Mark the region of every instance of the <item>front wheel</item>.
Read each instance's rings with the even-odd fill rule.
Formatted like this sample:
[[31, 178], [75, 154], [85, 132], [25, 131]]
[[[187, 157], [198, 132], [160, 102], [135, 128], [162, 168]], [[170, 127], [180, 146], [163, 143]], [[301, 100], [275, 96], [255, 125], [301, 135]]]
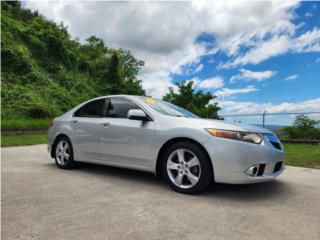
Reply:
[[163, 167], [163, 173], [167, 181], [172, 188], [177, 191], [182, 193], [191, 194], [197, 193], [205, 190], [213, 180], [213, 173], [211, 165], [207, 156], [203, 150], [197, 145], [193, 143], [187, 142], [181, 142], [173, 145], [167, 150], [164, 156]]
[[67, 137], [61, 137], [57, 142], [55, 145], [55, 161], [58, 167], [62, 169], [70, 169], [74, 167], [75, 163], [73, 157], [73, 150], [71, 142]]

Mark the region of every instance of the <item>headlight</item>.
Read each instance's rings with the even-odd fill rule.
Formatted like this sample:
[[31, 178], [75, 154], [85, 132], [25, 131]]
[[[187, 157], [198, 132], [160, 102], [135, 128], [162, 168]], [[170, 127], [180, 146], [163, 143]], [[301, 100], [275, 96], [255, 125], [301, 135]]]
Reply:
[[206, 129], [207, 132], [216, 137], [226, 138], [231, 139], [243, 141], [252, 143], [259, 144], [261, 143], [263, 139], [261, 135], [260, 134], [245, 132], [234, 131], [224, 130], [210, 129]]

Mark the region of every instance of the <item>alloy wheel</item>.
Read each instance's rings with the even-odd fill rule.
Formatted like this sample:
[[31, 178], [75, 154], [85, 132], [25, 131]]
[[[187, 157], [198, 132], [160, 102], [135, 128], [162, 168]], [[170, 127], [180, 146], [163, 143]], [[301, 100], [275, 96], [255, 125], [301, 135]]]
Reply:
[[199, 181], [201, 173], [201, 166], [199, 160], [195, 154], [191, 151], [186, 149], [177, 149], [170, 154], [167, 161], [167, 172], [170, 179], [176, 186], [180, 188], [187, 189], [194, 187]]
[[56, 154], [55, 156], [58, 163], [58, 164], [63, 166], [63, 165], [67, 164], [68, 161], [70, 157], [70, 147], [67, 141], [63, 140], [57, 144], [56, 150]]

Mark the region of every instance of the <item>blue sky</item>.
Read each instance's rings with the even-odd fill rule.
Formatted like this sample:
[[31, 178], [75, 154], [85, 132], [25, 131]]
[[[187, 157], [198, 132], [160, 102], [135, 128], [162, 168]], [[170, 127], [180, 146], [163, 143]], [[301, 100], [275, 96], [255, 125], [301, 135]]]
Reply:
[[[187, 76], [173, 75], [173, 82], [180, 82], [195, 77], [202, 79], [206, 79], [218, 75], [225, 79], [224, 88], [244, 88], [253, 83], [258, 90], [247, 94], [239, 94], [230, 98], [242, 101], [252, 101], [258, 103], [270, 102], [276, 104], [288, 101], [302, 101], [320, 97], [320, 53], [319, 52], [297, 53], [292, 53], [288, 52], [284, 54], [275, 57], [271, 57], [258, 64], [246, 64], [243, 68], [254, 72], [275, 71], [275, 75], [260, 82], [248, 81], [238, 81], [234, 83], [230, 83], [231, 78], [239, 73], [239, 68], [225, 69], [218, 68], [220, 63], [228, 59], [228, 56], [221, 54], [215, 54], [201, 58], [200, 63], [204, 66], [202, 71]], [[313, 29], [320, 27], [320, 2], [303, 2], [295, 11], [296, 17], [293, 22], [297, 25], [304, 24], [298, 29], [297, 34], [302, 34]], [[204, 34], [204, 37], [200, 36], [197, 41], [202, 42], [211, 42], [214, 36], [211, 37]], [[210, 90], [204, 89], [215, 94], [215, 89]], [[216, 63], [210, 63], [211, 58]]]
[[[58, 23], [63, 22], [73, 37], [78, 37], [83, 43], [91, 34], [102, 38], [109, 47], [130, 49], [137, 58], [145, 61], [145, 65], [138, 75], [149, 96], [160, 98], [168, 92], [169, 87], [176, 89], [175, 83], [183, 81], [193, 81], [196, 89], [213, 93], [222, 109], [221, 114], [234, 114], [270, 112], [291, 112], [320, 111], [320, 2], [276, 1], [219, 1], [214, 4], [210, 1], [161, 2], [52, 2], [28, 1], [24, 6], [38, 11], [48, 18]], [[285, 116], [285, 119], [274, 118], [274, 123], [289, 123], [294, 117]], [[319, 115], [312, 116], [320, 119]]]

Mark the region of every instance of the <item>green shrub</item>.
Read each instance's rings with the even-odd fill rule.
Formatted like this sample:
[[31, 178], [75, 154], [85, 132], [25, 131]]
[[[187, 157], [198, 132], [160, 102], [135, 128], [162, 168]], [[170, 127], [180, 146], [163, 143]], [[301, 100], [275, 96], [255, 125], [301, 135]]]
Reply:
[[48, 128], [49, 125], [51, 121], [50, 119], [5, 119], [1, 121], [1, 129], [4, 130], [10, 130], [27, 129], [31, 129]]

